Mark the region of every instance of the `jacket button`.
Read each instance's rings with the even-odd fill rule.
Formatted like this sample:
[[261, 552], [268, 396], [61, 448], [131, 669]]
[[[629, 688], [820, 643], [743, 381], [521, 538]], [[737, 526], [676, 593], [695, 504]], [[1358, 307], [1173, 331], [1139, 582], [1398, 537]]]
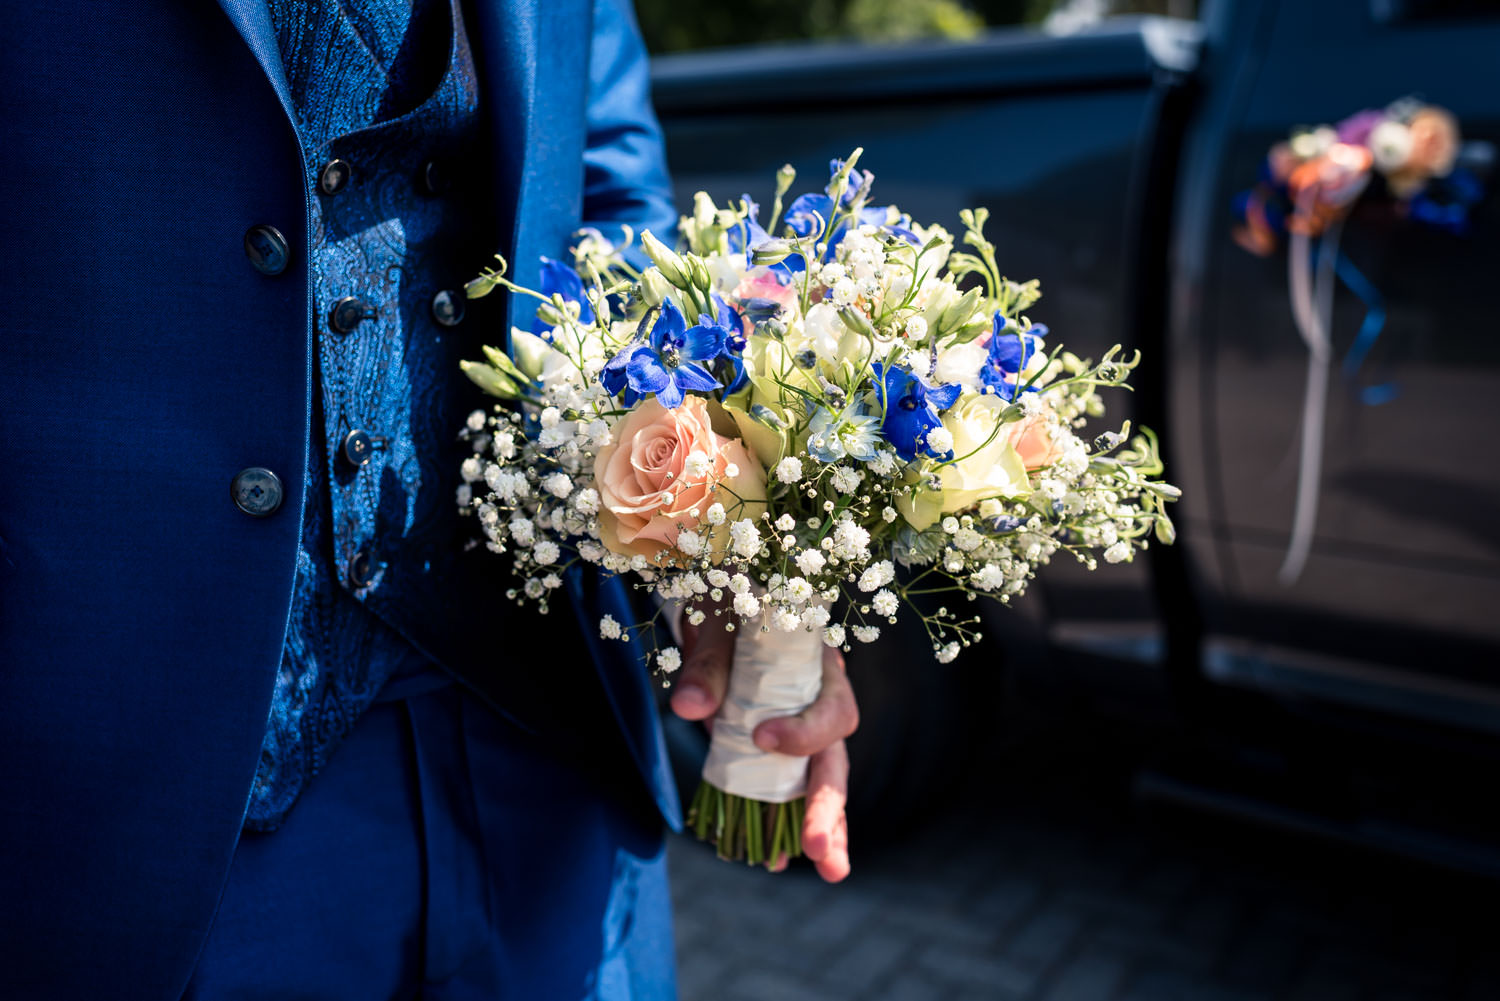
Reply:
[[232, 480], [231, 493], [235, 504], [243, 512], [254, 517], [266, 517], [274, 513], [281, 505], [284, 493], [282, 483], [274, 473], [262, 467], [250, 467], [240, 471]]
[[431, 305], [432, 314], [437, 323], [445, 327], [455, 327], [463, 320], [465, 313], [465, 306], [463, 294], [450, 290], [441, 290], [433, 297]]
[[332, 330], [340, 334], [347, 334], [359, 326], [369, 313], [369, 306], [364, 300], [351, 296], [341, 298], [334, 303], [329, 315], [329, 323]]
[[275, 227], [267, 225], [257, 225], [250, 228], [244, 236], [244, 250], [252, 265], [260, 272], [267, 275], [277, 275], [286, 270], [290, 257], [288, 246], [284, 237]]
[[343, 454], [347, 461], [355, 466], [361, 466], [368, 462], [372, 448], [372, 441], [370, 437], [364, 430], [356, 429], [349, 432], [343, 440], [342, 449]]
[[356, 551], [349, 561], [347, 568], [348, 579], [351, 585], [356, 588], [362, 588], [368, 585], [374, 578], [379, 568], [371, 548], [368, 544]]
[[451, 176], [443, 161], [439, 159], [433, 159], [426, 162], [421, 171], [421, 185], [424, 192], [432, 197], [446, 193], [451, 188]]
[[321, 170], [319, 178], [319, 188], [326, 195], [335, 195], [344, 188], [352, 176], [352, 167], [346, 160], [335, 158], [326, 163]]

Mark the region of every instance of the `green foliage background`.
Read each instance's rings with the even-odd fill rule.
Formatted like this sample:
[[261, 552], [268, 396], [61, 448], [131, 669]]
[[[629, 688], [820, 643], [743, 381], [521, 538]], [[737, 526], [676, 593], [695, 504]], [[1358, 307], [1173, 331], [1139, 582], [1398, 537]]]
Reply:
[[[637, 11], [649, 50], [658, 53], [802, 39], [850, 38], [867, 41], [896, 42], [922, 38], [960, 39], [975, 36], [989, 26], [1041, 23], [1063, 0], [636, 0]], [[1112, 0], [1112, 13], [1171, 13], [1192, 16], [1195, 0]]]

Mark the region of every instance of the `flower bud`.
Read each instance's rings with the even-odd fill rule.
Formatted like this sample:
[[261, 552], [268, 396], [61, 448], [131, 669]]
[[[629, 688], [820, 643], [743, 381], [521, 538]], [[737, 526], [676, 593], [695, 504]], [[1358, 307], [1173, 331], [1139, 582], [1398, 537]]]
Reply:
[[711, 292], [713, 287], [713, 281], [712, 276], [703, 260], [696, 256], [689, 256], [685, 261], [692, 284], [706, 293]]
[[682, 258], [656, 238], [648, 229], [641, 234], [642, 249], [659, 269], [662, 276], [673, 285], [685, 290], [690, 283], [686, 265]]
[[519, 388], [515, 382], [506, 375], [489, 365], [482, 363], [463, 360], [460, 364], [461, 369], [468, 378], [483, 391], [491, 395], [506, 399], [515, 399], [519, 394]]
[[980, 306], [983, 293], [980, 288], [976, 287], [966, 292], [961, 298], [947, 307], [940, 316], [938, 324], [939, 330], [946, 333], [963, 327], [972, 319], [975, 312]]
[[779, 239], [772, 239], [761, 244], [752, 251], [752, 258], [753, 264], [761, 266], [771, 266], [781, 262], [792, 253], [792, 248], [787, 241]]
[[875, 336], [875, 332], [868, 319], [863, 313], [851, 306], [846, 306], [839, 309], [838, 314], [845, 327], [855, 333], [872, 338]]
[[785, 164], [777, 171], [776, 180], [776, 195], [778, 198], [785, 194], [790, 188], [796, 177], [796, 170], [789, 164]]
[[660, 306], [669, 293], [671, 286], [659, 269], [654, 267], [648, 269], [642, 274], [639, 285], [639, 290], [642, 301], [649, 306]]

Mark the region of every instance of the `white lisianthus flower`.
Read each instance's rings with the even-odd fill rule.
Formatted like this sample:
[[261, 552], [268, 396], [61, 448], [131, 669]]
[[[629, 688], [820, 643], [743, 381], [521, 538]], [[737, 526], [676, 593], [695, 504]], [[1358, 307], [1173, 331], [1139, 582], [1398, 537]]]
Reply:
[[622, 630], [621, 625], [612, 615], [606, 614], [601, 619], [599, 623], [599, 629], [601, 638], [610, 640], [615, 639], [620, 639], [622, 635]]
[[981, 501], [978, 511], [981, 517], [986, 518], [996, 518], [1004, 515], [1004, 506], [998, 499], [992, 498]]
[[895, 594], [889, 590], [883, 588], [876, 593], [872, 599], [871, 604], [877, 614], [887, 617], [896, 615], [899, 609], [899, 600]]
[[944, 518], [941, 523], [941, 527], [944, 532], [948, 534], [955, 534], [959, 529], [960, 525], [958, 521], [955, 517], [950, 516]]
[[818, 574], [826, 564], [826, 557], [816, 549], [808, 549], [798, 554], [793, 560], [802, 573], [810, 576]]
[[878, 639], [880, 632], [880, 627], [871, 625], [855, 625], [850, 630], [857, 641], [864, 643], [871, 643]]
[[783, 483], [792, 484], [800, 481], [803, 475], [802, 463], [799, 458], [791, 456], [781, 459], [776, 466], [774, 472], [777, 479]]
[[840, 623], [834, 623], [827, 626], [824, 633], [824, 643], [831, 647], [839, 647], [843, 645], [846, 639], [845, 632], [845, 627]]
[[485, 426], [486, 420], [486, 416], [483, 410], [477, 409], [469, 414], [466, 421], [466, 425], [470, 431], [477, 432], [481, 431]]
[[680, 651], [674, 647], [668, 647], [659, 651], [657, 655], [658, 666], [665, 673], [673, 673], [680, 668], [682, 660]]
[[[927, 322], [921, 315], [911, 317], [907, 320], [904, 329], [908, 337], [915, 341], [919, 341], [926, 337], [928, 330]], [[942, 374], [942, 355], [940, 355], [939, 364], [939, 374]], [[957, 381], [950, 378], [945, 378], [941, 381]]]
[[974, 340], [961, 344], [954, 344], [940, 350], [933, 380], [940, 383], [957, 383], [969, 392], [982, 392], [984, 387], [980, 374], [988, 360], [988, 348]]
[[750, 618], [760, 613], [760, 604], [756, 596], [748, 592], [736, 594], [733, 604], [735, 612], [744, 618]]

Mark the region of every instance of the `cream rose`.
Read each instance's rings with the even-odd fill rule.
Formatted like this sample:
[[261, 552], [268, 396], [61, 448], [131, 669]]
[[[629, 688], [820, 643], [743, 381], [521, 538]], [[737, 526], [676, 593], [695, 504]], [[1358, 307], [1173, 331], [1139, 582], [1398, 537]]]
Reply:
[[[956, 461], [940, 466], [938, 473], [943, 488], [938, 492], [923, 491], [915, 498], [901, 497], [897, 506], [904, 518], [918, 530], [928, 528], [944, 514], [962, 512], [991, 497], [1013, 497], [1030, 492], [1028, 469], [1047, 464], [1055, 458], [1045, 418], [1039, 415], [1000, 426], [999, 417], [1009, 404], [993, 394], [966, 393], [942, 417], [942, 424], [953, 436]], [[1025, 458], [1046, 460], [1035, 467]]]
[[[645, 401], [613, 426], [613, 443], [600, 449], [595, 460], [594, 475], [601, 502], [599, 517], [600, 541], [611, 551], [625, 556], [642, 555], [651, 560], [673, 548], [683, 529], [697, 529], [710, 504], [722, 503], [732, 520], [760, 517], [766, 506], [765, 473], [740, 441], [714, 432], [705, 399], [690, 395], [678, 408], [669, 410], [653, 399]], [[722, 549], [718, 529], [713, 540], [713, 550]]]

